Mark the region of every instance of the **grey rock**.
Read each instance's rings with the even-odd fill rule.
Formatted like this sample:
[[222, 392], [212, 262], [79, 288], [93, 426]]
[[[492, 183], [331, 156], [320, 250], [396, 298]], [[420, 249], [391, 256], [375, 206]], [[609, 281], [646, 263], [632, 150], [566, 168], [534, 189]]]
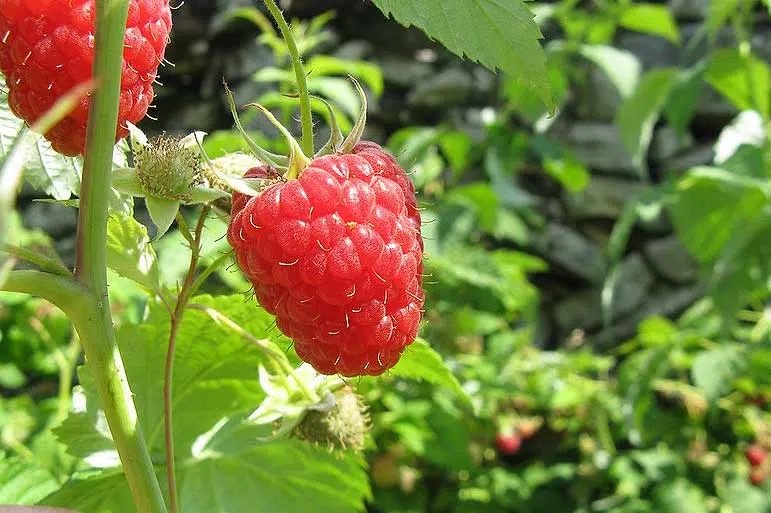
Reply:
[[373, 46], [370, 42], [362, 40], [352, 40], [344, 43], [334, 51], [334, 55], [339, 58], [349, 60], [362, 60], [372, 53]]
[[462, 104], [468, 101], [473, 92], [473, 80], [470, 74], [460, 68], [452, 67], [443, 71], [438, 74], [419, 83], [408, 95], [408, 102], [411, 106], [438, 108], [450, 105]]
[[653, 269], [661, 276], [675, 283], [693, 283], [698, 277], [698, 263], [688, 252], [676, 236], [673, 235], [668, 237], [651, 241], [647, 243], [644, 249], [644, 253]]
[[[611, 320], [616, 320], [628, 314], [643, 303], [655, 280], [654, 276], [648, 268], [641, 254], [631, 254], [620, 264], [618, 279], [614, 288], [611, 311]], [[587, 330], [600, 327], [602, 323], [602, 287], [597, 287], [569, 297], [558, 303], [555, 308], [554, 317], [559, 333], [564, 336], [576, 329]]]
[[638, 172], [630, 156], [622, 143], [617, 129], [613, 124], [589, 122], [576, 122], [567, 128], [567, 133], [557, 135], [581, 161], [592, 169], [622, 176], [638, 177]]
[[675, 130], [667, 125], [654, 132], [648, 155], [654, 161], [659, 162], [672, 158], [678, 154], [687, 150], [693, 146], [693, 138], [689, 133], [683, 137], [679, 136]]
[[55, 249], [64, 264], [69, 268], [73, 268], [75, 264], [76, 242], [76, 237], [74, 234], [60, 239], [55, 242]]
[[670, 11], [677, 20], [697, 21], [705, 18], [709, 8], [710, 0], [669, 0], [669, 7]]
[[710, 86], [704, 84], [694, 114], [694, 116], [702, 123], [712, 123], [718, 125], [726, 124], [740, 111], [714, 89]]
[[653, 316], [673, 317], [681, 313], [706, 293], [700, 283], [686, 287], [657, 286], [650, 294], [644, 304], [618, 323], [586, 338], [588, 342], [595, 350], [601, 351], [609, 349], [628, 340], [636, 335], [640, 322], [646, 318]]
[[482, 96], [486, 96], [492, 94], [496, 91], [497, 80], [495, 74], [480, 66], [472, 68], [473, 86], [474, 93]]
[[629, 51], [636, 55], [646, 70], [651, 68], [676, 66], [680, 63], [681, 53], [680, 49], [664, 38], [636, 32], [623, 32], [618, 39], [618, 47]]
[[54, 239], [64, 236], [75, 231], [77, 224], [77, 209], [59, 204], [43, 202], [31, 202], [22, 213], [23, 224], [30, 229], [39, 229], [44, 231], [51, 235]]
[[400, 86], [411, 87], [435, 73], [431, 64], [426, 63], [399, 57], [388, 57], [378, 61], [385, 81]]
[[576, 115], [583, 120], [613, 122], [618, 109], [623, 102], [617, 89], [604, 72], [596, 66], [590, 64], [587, 74], [586, 83], [576, 91]]
[[768, 63], [771, 62], [771, 29], [767, 26], [753, 31], [752, 38], [752, 43], [753, 51], [761, 61]]
[[608, 177], [596, 176], [591, 179], [588, 185], [582, 192], [574, 194], [565, 193], [565, 200], [569, 216], [574, 219], [580, 220], [592, 218], [605, 218], [616, 219], [621, 215], [626, 203], [635, 195], [642, 191], [645, 187], [641, 182]]
[[587, 240], [580, 234], [565, 226], [554, 223], [548, 225], [545, 231], [536, 242], [536, 250], [549, 261], [558, 265], [573, 274], [593, 284], [600, 284], [604, 278], [606, 270], [606, 263], [604, 255], [600, 248]]
[[713, 161], [714, 153], [712, 144], [703, 144], [694, 147], [687, 151], [664, 161], [659, 165], [666, 175], [679, 174], [695, 166], [705, 165], [709, 164]]

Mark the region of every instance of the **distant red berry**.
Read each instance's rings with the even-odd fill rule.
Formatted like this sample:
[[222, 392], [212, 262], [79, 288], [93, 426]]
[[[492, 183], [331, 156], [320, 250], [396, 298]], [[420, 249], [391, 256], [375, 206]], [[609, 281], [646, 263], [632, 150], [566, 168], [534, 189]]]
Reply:
[[[5, 76], [9, 94], [8, 103], [13, 112], [29, 124], [35, 123], [61, 97], [77, 85], [91, 79], [94, 54], [95, 0], [0, 0], [0, 70]], [[144, 117], [154, 95], [153, 86], [159, 64], [163, 59], [172, 24], [169, 0], [130, 0], [124, 44], [118, 126], [116, 140], [128, 135], [126, 121], [136, 123]], [[55, 150], [66, 155], [82, 154], [84, 150], [90, 97], [87, 97], [46, 135]]]
[[750, 476], [750, 480], [753, 485], [758, 486], [762, 484], [766, 480], [767, 476], [766, 470], [761, 467], [756, 467], [751, 470]]
[[519, 435], [513, 434], [498, 433], [496, 436], [496, 446], [499, 452], [505, 455], [511, 455], [517, 453], [520, 449], [522, 440]]
[[276, 317], [278, 329], [294, 340], [297, 355], [323, 374], [340, 374], [344, 376], [379, 375], [396, 364], [405, 347], [414, 341], [418, 332], [424, 300], [421, 225], [412, 183], [393, 158], [374, 143], [359, 143], [351, 154], [322, 156], [312, 161], [296, 178], [270, 185], [244, 203], [243, 197], [234, 195], [228, 238], [240, 267], [251, 282], [261, 306]]
[[753, 444], [746, 449], [745, 455], [748, 461], [753, 467], [761, 465], [764, 462], [768, 455], [768, 452], [762, 447], [756, 444]]

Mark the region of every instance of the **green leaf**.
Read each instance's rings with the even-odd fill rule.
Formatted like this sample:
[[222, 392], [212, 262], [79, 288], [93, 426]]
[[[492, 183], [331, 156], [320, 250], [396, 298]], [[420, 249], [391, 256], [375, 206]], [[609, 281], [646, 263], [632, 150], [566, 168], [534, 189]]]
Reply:
[[150, 243], [146, 227], [127, 214], [114, 213], [109, 216], [107, 231], [107, 258], [108, 266], [119, 274], [138, 283], [151, 291], [158, 289], [159, 277], [156, 255]]
[[642, 66], [637, 56], [628, 51], [605, 45], [582, 45], [579, 50], [580, 55], [596, 64], [607, 76], [617, 89], [622, 98], [627, 98], [632, 95], [639, 82]]
[[50, 473], [36, 466], [17, 457], [8, 457], [0, 452], [0, 504], [29, 505], [34, 504], [38, 501], [58, 488], [58, 484]]
[[[216, 323], [204, 311], [188, 309], [177, 333], [173, 394], [175, 413], [174, 433], [178, 458], [185, 459], [195, 439], [223, 418], [236, 412], [251, 411], [256, 408], [263, 395], [257, 379], [259, 365], [266, 364], [266, 357], [258, 347], [231, 330]], [[164, 365], [169, 334], [169, 315], [158, 302], [152, 302], [142, 325], [122, 324], [116, 334], [119, 348], [126, 363], [126, 371], [145, 438], [152, 454], [163, 461], [163, 399]], [[280, 355], [289, 343], [274, 327], [274, 318], [251, 301], [245, 301], [241, 295], [215, 297], [201, 296], [193, 298], [191, 302], [210, 307], [223, 313], [258, 339], [281, 342], [275, 349]], [[105, 436], [97, 427], [99, 414], [92, 409], [99, 402], [88, 400], [89, 406], [86, 410], [94, 425], [90, 431], [69, 426], [66, 433], [59, 429], [60, 440], [84, 457], [82, 446], [103, 449], [100, 438]], [[81, 368], [81, 381], [86, 396], [95, 398], [91, 379], [86, 368]], [[67, 420], [83, 427], [82, 419]]]
[[[67, 482], [61, 489], [50, 495], [40, 502], [41, 505], [70, 508], [81, 513], [134, 513], [136, 509], [126, 480], [122, 472], [111, 470], [97, 473], [82, 474]], [[159, 482], [166, 483], [161, 478]]]
[[688, 133], [688, 126], [692, 119], [700, 97], [701, 93], [703, 73], [705, 68], [701, 63], [691, 68], [680, 71], [677, 81], [673, 88], [666, 105], [664, 109], [664, 114], [668, 123], [677, 133], [681, 137]]
[[771, 213], [766, 212], [749, 220], [729, 238], [717, 260], [712, 265], [709, 281], [710, 291], [716, 303], [727, 315], [731, 315], [755, 294], [759, 294], [763, 297], [768, 294], [768, 278], [771, 274]]
[[438, 387], [447, 388], [458, 394], [465, 403], [470, 406], [470, 399], [448, 367], [444, 363], [440, 355], [430, 347], [426, 341], [418, 339], [406, 348], [399, 362], [388, 372], [391, 375], [425, 381]]
[[747, 482], [746, 478], [737, 476], [725, 487], [725, 502], [731, 507], [734, 512], [749, 513], [767, 513], [771, 507], [771, 500], [768, 495], [760, 488], [752, 486]]
[[655, 511], [658, 513], [703, 513], [707, 509], [705, 504], [703, 491], [692, 483], [682, 478], [679, 478], [674, 481], [666, 483], [659, 486], [654, 490], [654, 497]]
[[324, 55], [314, 55], [305, 65], [307, 72], [314, 76], [337, 75], [351, 75], [363, 81], [372, 91], [375, 95], [380, 96], [383, 92], [383, 75], [378, 65], [362, 61], [352, 61]]
[[[175, 437], [180, 455], [200, 433], [207, 430], [223, 416], [239, 411], [254, 409], [262, 396], [257, 377], [257, 367], [266, 362], [266, 358], [259, 348], [235, 333], [213, 322], [209, 316], [199, 310], [188, 310], [178, 332], [174, 373]], [[126, 369], [149, 446], [161, 450], [163, 443], [163, 427], [162, 390], [166, 349], [169, 333], [169, 318], [164, 308], [153, 303], [146, 321], [140, 326], [124, 325], [117, 332], [118, 343], [126, 363]], [[242, 295], [216, 297], [204, 296], [193, 298], [192, 302], [208, 306], [224, 313], [244, 329], [259, 339], [285, 340], [273, 327], [275, 319], [251, 301], [245, 301]]]
[[715, 260], [731, 238], [753, 219], [760, 214], [767, 200], [762, 184], [756, 183], [745, 177], [734, 175], [716, 168], [701, 167], [692, 169], [678, 184], [670, 210], [675, 228], [682, 241], [692, 255], [702, 262], [711, 262]]
[[680, 34], [675, 21], [667, 5], [663, 5], [640, 3], [635, 3], [625, 9], [618, 23], [623, 27], [634, 31], [661, 36], [674, 43], [680, 44]]
[[253, 447], [245, 447], [239, 452], [201, 460], [184, 468], [180, 481], [180, 509], [185, 512], [264, 513], [317, 511], [327, 513], [358, 513], [364, 509], [363, 499], [370, 495], [366, 471], [362, 467], [361, 457], [350, 454], [343, 458], [296, 440], [283, 440]]
[[[177, 465], [177, 474], [180, 510], [189, 513], [263, 513], [317, 511], [328, 513], [358, 513], [364, 509], [363, 500], [370, 497], [369, 485], [361, 457], [349, 454], [342, 458], [296, 440], [284, 440], [263, 444], [253, 439], [251, 444], [229, 444], [240, 449], [236, 452], [217, 453], [202, 459], [191, 459]], [[127, 513], [135, 510], [128, 485], [122, 473], [113, 470], [80, 475], [43, 501], [47, 505], [72, 508], [82, 513]], [[161, 471], [157, 477], [165, 485], [165, 471]]]
[[665, 104], [678, 77], [678, 70], [671, 68], [663, 68], [650, 70], [644, 77], [632, 96], [625, 101], [617, 113], [616, 122], [622, 142], [632, 157], [634, 163], [639, 169], [644, 170], [644, 158], [652, 137], [654, 126], [659, 117], [661, 110]]
[[771, 69], [767, 63], [750, 53], [744, 54], [737, 49], [723, 49], [717, 51], [712, 55], [705, 73], [705, 80], [740, 110], [757, 110], [767, 121], [769, 118], [769, 110], [771, 94]]
[[711, 0], [708, 4], [708, 11], [705, 25], [706, 25], [710, 37], [714, 38], [717, 34], [719, 30], [737, 10], [743, 0]]
[[166, 233], [173, 222], [179, 209], [180, 201], [174, 200], [150, 197], [146, 197], [145, 202], [148, 212], [157, 229], [155, 240], [159, 239]]
[[691, 371], [693, 381], [696, 386], [701, 389], [708, 401], [713, 402], [731, 391], [735, 379], [743, 373], [747, 365], [746, 354], [741, 346], [727, 346], [701, 352], [695, 358]]
[[537, 93], [551, 109], [554, 105], [547, 78], [545, 54], [538, 41], [542, 36], [533, 15], [521, 0], [500, 1], [496, 0], [447, 0], [440, 2], [433, 0], [373, 0], [374, 4], [387, 15], [391, 15], [401, 24], [407, 26], [414, 25], [426, 32], [429, 37], [436, 39], [454, 53], [462, 57], [466, 56], [492, 70], [499, 68], [522, 81]]
[[557, 159], [548, 158], [544, 159], [543, 164], [545, 169], [552, 177], [558, 181], [571, 193], [578, 193], [584, 190], [588, 185], [591, 177], [589, 172], [586, 167], [575, 159], [566, 157]]

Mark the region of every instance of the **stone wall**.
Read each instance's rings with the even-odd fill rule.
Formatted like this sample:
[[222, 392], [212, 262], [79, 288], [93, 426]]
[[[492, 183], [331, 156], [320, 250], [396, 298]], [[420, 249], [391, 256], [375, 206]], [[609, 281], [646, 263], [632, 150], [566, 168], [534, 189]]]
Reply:
[[[550, 133], [565, 144], [591, 169], [592, 179], [586, 190], [576, 195], [565, 194], [543, 174], [522, 184], [540, 199], [539, 211], [549, 220], [529, 249], [550, 262], [549, 274], [535, 278], [542, 291], [540, 344], [551, 347], [584, 339], [604, 348], [632, 336], [640, 319], [653, 314], [675, 316], [703, 294], [697, 267], [672, 232], [668, 219], [661, 216], [636, 224], [620, 267], [611, 326], [604, 326], [600, 306], [601, 290], [608, 270], [605, 249], [610, 232], [629, 198], [646, 188], [622, 145], [612, 120], [621, 101], [614, 87], [600, 70], [586, 63], [586, 81], [573, 87], [568, 106]], [[369, 137], [381, 141], [400, 126], [444, 123], [480, 136], [482, 108], [496, 103], [499, 81], [495, 75], [468, 62], [461, 61], [414, 29], [406, 29], [383, 17], [369, 2], [347, 2], [340, 0], [294, 0], [285, 4], [295, 16], [308, 17], [330, 8], [345, 9], [332, 23], [341, 45], [333, 41], [327, 50], [342, 56], [372, 60], [383, 68], [387, 90], [370, 114]], [[167, 55], [176, 67], [163, 69], [155, 116], [163, 121], [144, 125], [156, 131], [187, 132], [195, 128], [210, 131], [231, 126], [220, 81], [225, 76], [240, 98], [253, 99], [264, 89], [250, 80], [251, 72], [271, 62], [270, 53], [256, 43], [257, 30], [246, 21], [223, 22], [213, 17], [218, 4], [252, 5], [251, 0], [220, 1], [188, 0], [175, 14], [174, 44]], [[688, 138], [679, 141], [665, 125], [656, 128], [647, 163], [654, 183], [694, 165], [710, 163], [713, 145], [721, 128], [736, 114], [733, 108], [705, 86]], [[688, 47], [686, 42], [698, 32], [709, 4], [708, 0], [670, 0], [686, 43], [678, 48], [662, 38], [622, 31], [616, 35], [616, 46], [636, 53], [645, 68], [689, 65], [706, 52], [706, 43]], [[27, 224], [46, 228], [60, 239], [60, 250], [71, 256], [75, 212], [55, 205], [23, 203]], [[760, 56], [771, 61], [771, 25], [767, 16], [756, 31], [754, 43]], [[729, 30], [718, 37], [719, 43], [732, 44]], [[555, 27], [545, 27], [546, 38], [556, 36]]]

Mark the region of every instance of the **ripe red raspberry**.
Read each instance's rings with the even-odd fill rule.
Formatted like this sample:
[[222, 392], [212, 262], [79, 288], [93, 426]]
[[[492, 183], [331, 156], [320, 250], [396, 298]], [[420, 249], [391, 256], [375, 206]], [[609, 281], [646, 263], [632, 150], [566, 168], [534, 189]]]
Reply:
[[753, 444], [747, 448], [745, 455], [747, 459], [751, 466], [755, 467], [760, 465], [764, 462], [768, 455], [767, 451], [762, 447], [756, 444]]
[[760, 467], [756, 467], [751, 470], [750, 476], [750, 480], [753, 485], [758, 486], [762, 485], [768, 476], [767, 472], [764, 468]]
[[520, 449], [522, 440], [517, 434], [507, 434], [500, 432], [496, 436], [496, 447], [498, 448], [499, 452], [505, 455], [511, 455], [517, 453]]
[[344, 376], [378, 375], [395, 365], [403, 351], [417, 336], [424, 301], [421, 226], [413, 185], [394, 159], [376, 144], [365, 142], [354, 147], [352, 154], [323, 156], [314, 160], [294, 179], [272, 184], [244, 204], [240, 195], [234, 195], [233, 214], [227, 235], [239, 265], [251, 282], [262, 307], [275, 316], [280, 330], [294, 340], [297, 355], [323, 374], [340, 374]]
[[[8, 102], [13, 112], [29, 124], [33, 123], [61, 97], [75, 86], [91, 78], [94, 53], [95, 0], [0, 0], [0, 69], [5, 75], [9, 93]], [[153, 83], [156, 77], [157, 69], [163, 58], [172, 24], [168, 0], [131, 0], [124, 43], [119, 118], [116, 141], [128, 134], [126, 121], [136, 123], [144, 117], [153, 97]], [[55, 150], [66, 155], [82, 154], [85, 146], [86, 128], [90, 98], [87, 97], [64, 119], [45, 135]]]

